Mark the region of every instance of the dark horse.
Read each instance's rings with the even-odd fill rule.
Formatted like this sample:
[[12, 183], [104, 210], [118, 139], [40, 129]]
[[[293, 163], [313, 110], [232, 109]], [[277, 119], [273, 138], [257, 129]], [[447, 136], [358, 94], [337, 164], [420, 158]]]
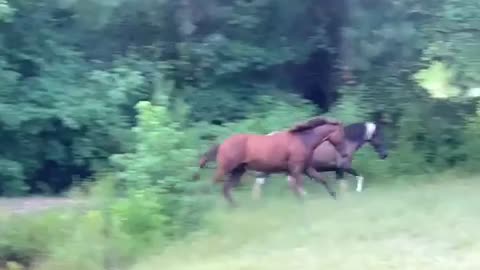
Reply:
[[[291, 190], [301, 199], [305, 193], [303, 186], [302, 175], [305, 174], [323, 184], [331, 196], [335, 198], [335, 194], [316, 170], [308, 166], [313, 150], [322, 142], [329, 141], [342, 157], [347, 157], [346, 145], [344, 141], [344, 127], [339, 121], [322, 117], [316, 117], [299, 124], [285, 131], [281, 131], [271, 135], [239, 134], [229, 137], [220, 144], [214, 146], [202, 156], [199, 166], [203, 169], [208, 161], [216, 159], [217, 165], [214, 182], [221, 182], [225, 175], [229, 175], [228, 181], [224, 181], [223, 192], [225, 198], [233, 207], [235, 204], [231, 195], [231, 189], [239, 183], [242, 176], [247, 170], [268, 173], [285, 173], [289, 175]], [[199, 177], [197, 172], [195, 178]]]
[[[388, 152], [385, 143], [382, 124], [370, 122], [362, 122], [358, 123], [355, 123], [345, 126], [345, 138], [346, 150], [348, 154], [346, 159], [342, 159], [342, 165], [339, 160], [339, 155], [335, 148], [328, 142], [324, 142], [315, 148], [311, 161], [310, 166], [314, 168], [319, 172], [335, 171], [337, 180], [344, 178], [344, 171], [356, 177], [357, 181], [357, 186], [356, 191], [361, 192], [363, 187], [363, 177], [357, 173], [357, 171], [351, 166], [354, 153], [362, 147], [367, 142], [372, 146], [379, 156], [379, 158], [384, 159], [388, 156]], [[269, 175], [268, 173], [260, 172], [258, 174], [252, 190], [252, 197], [258, 199], [261, 194], [261, 187], [265, 182]], [[276, 134], [273, 132], [269, 134]]]

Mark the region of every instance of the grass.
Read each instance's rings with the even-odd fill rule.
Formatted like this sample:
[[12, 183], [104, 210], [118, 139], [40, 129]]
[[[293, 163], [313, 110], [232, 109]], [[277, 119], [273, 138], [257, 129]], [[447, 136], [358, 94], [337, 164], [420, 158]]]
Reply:
[[[308, 186], [309, 198], [304, 204], [298, 204], [288, 192], [279, 197], [267, 196], [260, 202], [251, 202], [248, 193], [235, 195], [241, 205], [238, 209], [230, 210], [221, 201], [217, 210], [209, 215], [210, 224], [207, 228], [138, 263], [131, 270], [163, 269], [176, 270], [206, 270], [227, 269], [231, 270], [258, 269], [266, 270], [299, 269], [309, 270], [328, 269], [348, 270], [353, 269], [402, 269], [467, 270], [480, 269], [480, 191], [480, 179], [472, 178], [455, 179], [454, 175], [440, 178], [431, 177], [427, 180], [410, 179], [390, 184], [371, 186], [360, 194], [351, 192], [334, 201], [329, 198], [321, 187]], [[277, 191], [277, 186], [265, 186], [265, 192], [271, 194]]]

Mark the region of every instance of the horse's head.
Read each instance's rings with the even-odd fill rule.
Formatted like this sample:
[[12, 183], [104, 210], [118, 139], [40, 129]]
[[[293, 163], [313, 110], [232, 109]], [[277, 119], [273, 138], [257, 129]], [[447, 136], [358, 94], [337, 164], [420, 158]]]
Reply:
[[383, 126], [379, 123], [375, 123], [367, 122], [365, 125], [366, 129], [365, 136], [365, 140], [370, 143], [381, 159], [384, 159], [388, 157], [388, 150], [385, 142], [385, 138], [383, 130]]

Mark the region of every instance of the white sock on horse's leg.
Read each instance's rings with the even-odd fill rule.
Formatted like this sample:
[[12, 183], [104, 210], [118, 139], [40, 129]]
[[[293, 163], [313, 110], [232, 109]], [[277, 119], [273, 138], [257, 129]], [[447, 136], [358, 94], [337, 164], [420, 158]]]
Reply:
[[253, 199], [259, 199], [261, 195], [261, 187], [265, 182], [265, 178], [256, 178], [256, 180], [253, 187], [252, 194]]
[[357, 176], [356, 178], [357, 182], [357, 186], [356, 190], [357, 192], [361, 192], [363, 190], [363, 186], [364, 178], [363, 176]]
[[266, 179], [264, 178], [256, 178], [256, 184], [261, 185], [263, 185], [264, 184]]
[[287, 177], [287, 182], [290, 183], [294, 183], [294, 178], [289, 175]]
[[[298, 189], [299, 193], [303, 195], [304, 196], [308, 195], [307, 194], [307, 193], [303, 187], [299, 188]], [[292, 177], [290, 175], [287, 177], [287, 181], [291, 184], [295, 183], [292, 181], [294, 181]]]

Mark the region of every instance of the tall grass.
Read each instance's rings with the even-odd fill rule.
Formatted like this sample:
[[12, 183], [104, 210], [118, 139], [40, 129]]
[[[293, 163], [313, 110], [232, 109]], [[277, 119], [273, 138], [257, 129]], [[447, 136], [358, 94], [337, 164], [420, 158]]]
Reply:
[[[321, 185], [307, 181], [308, 199], [303, 203], [298, 202], [289, 189], [284, 177], [273, 177], [271, 182], [264, 187], [264, 198], [260, 201], [253, 201], [250, 197], [252, 178], [248, 176], [244, 183], [234, 194], [241, 207], [231, 210], [221, 196], [220, 188], [216, 187], [216, 198], [210, 201], [214, 207], [206, 216], [207, 223], [204, 227], [179, 240], [166, 239], [161, 236], [162, 226], [141, 235], [123, 229], [117, 215], [110, 220], [104, 211], [110, 195], [97, 191], [88, 209], [59, 210], [18, 217], [6, 216], [0, 220], [0, 261], [15, 261], [34, 269], [80, 269], [84, 270], [112, 268], [137, 270], [158, 269], [180, 270], [184, 269], [207, 270], [226, 269], [340, 269], [480, 269], [480, 260], [477, 255], [480, 250], [480, 198], [477, 194], [480, 189], [479, 179], [463, 177], [457, 178], [454, 173], [448, 175], [378, 180], [373, 183], [367, 182], [365, 191], [359, 194], [352, 191], [341, 195], [338, 200], [332, 200]], [[138, 219], [129, 222], [143, 223], [143, 215], [127, 215]]]
[[[349, 193], [337, 201], [331, 200], [320, 187], [309, 187], [310, 197], [304, 204], [300, 204], [290, 197], [276, 198], [269, 197], [258, 203], [248, 202], [247, 194], [236, 194], [239, 201], [244, 201], [239, 209], [229, 210], [222, 205], [209, 216], [211, 222], [209, 227], [176, 244], [156, 255], [141, 261], [132, 270], [163, 269], [175, 270], [258, 269], [266, 270], [297, 269], [426, 269], [444, 270], [480, 269], [480, 214], [479, 179], [473, 178], [458, 179], [451, 175], [444, 177], [430, 177], [423, 179], [400, 180], [388, 185], [371, 186], [361, 194]], [[270, 193], [273, 187], [265, 187], [265, 192]]]

